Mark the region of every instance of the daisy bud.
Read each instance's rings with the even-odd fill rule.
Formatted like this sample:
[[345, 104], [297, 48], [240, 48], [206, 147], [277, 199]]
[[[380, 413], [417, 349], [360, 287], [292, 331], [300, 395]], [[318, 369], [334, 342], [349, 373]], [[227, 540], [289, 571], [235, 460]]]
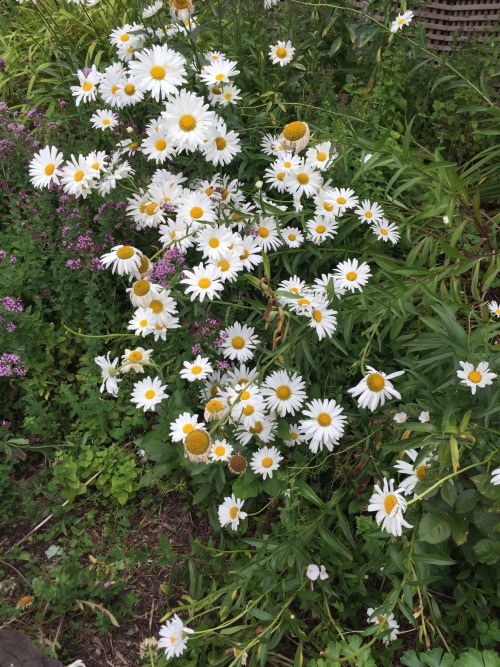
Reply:
[[263, 182], [259, 180], [255, 184], [256, 189], [261, 190], [263, 186]]

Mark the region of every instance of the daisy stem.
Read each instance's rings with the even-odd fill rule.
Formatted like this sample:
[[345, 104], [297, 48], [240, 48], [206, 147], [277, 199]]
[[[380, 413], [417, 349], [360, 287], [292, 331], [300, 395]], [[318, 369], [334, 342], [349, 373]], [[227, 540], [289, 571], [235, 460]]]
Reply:
[[153, 654], [152, 648], [150, 645], [148, 648], [150, 660], [151, 667], [155, 667], [154, 655]]
[[80, 332], [75, 331], [63, 324], [63, 327], [69, 332], [79, 337], [86, 338], [95, 338], [97, 339], [102, 338], [125, 337], [135, 337], [135, 334], [119, 334], [115, 333], [111, 334], [97, 335], [84, 334]]

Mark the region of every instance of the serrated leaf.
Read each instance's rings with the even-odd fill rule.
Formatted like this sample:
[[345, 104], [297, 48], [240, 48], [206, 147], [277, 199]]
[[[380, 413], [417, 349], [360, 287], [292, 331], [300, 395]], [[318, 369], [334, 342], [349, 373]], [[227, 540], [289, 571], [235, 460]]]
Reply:
[[443, 515], [437, 512], [432, 512], [425, 515], [420, 522], [418, 535], [419, 539], [430, 544], [437, 544], [442, 542], [449, 538], [451, 534], [451, 526], [449, 520]]

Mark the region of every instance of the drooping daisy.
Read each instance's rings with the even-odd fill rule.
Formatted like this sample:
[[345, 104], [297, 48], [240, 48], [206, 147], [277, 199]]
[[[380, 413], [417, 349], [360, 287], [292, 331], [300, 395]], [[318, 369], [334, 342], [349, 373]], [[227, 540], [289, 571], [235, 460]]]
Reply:
[[159, 101], [177, 92], [180, 86], [186, 82], [186, 60], [182, 55], [164, 45], [156, 45], [151, 48], [146, 48], [135, 54], [135, 59], [129, 63], [129, 70], [142, 89], [150, 92], [154, 100]]
[[135, 335], [141, 335], [143, 338], [153, 332], [155, 324], [155, 317], [152, 309], [139, 307], [135, 312], [127, 327], [129, 330], [133, 331]]
[[49, 187], [52, 183], [59, 184], [60, 166], [64, 160], [63, 154], [59, 152], [57, 148], [53, 146], [46, 146], [39, 152], [35, 154], [29, 165], [29, 173], [33, 187], [38, 188]]
[[162, 290], [163, 289], [161, 285], [152, 283], [142, 277], [141, 279], [133, 283], [132, 287], [126, 290], [129, 295], [132, 305], [139, 307], [147, 308], [151, 302], [153, 300], [157, 298]]
[[378, 203], [376, 202], [371, 203], [369, 200], [363, 200], [357, 209], [354, 210], [354, 214], [359, 217], [360, 221], [369, 223], [371, 224], [381, 222], [384, 216], [384, 212]]
[[101, 76], [94, 64], [90, 70], [86, 75], [83, 70], [78, 70], [77, 74], [79, 81], [79, 85], [70, 87], [72, 94], [75, 98], [75, 103], [77, 107], [82, 101], [84, 103], [95, 100], [97, 91], [97, 86], [100, 80]]
[[300, 423], [300, 429], [304, 436], [304, 440], [308, 441], [310, 450], [314, 453], [322, 450], [324, 445], [330, 452], [344, 434], [346, 418], [343, 412], [343, 408], [337, 404], [334, 400], [327, 400], [314, 399], [305, 405], [307, 409], [302, 412], [308, 419], [303, 419]]
[[258, 338], [255, 334], [255, 329], [251, 327], [237, 322], [221, 332], [224, 341], [221, 348], [224, 357], [241, 362], [247, 361], [253, 357], [255, 348], [260, 342]]
[[384, 218], [380, 221], [369, 226], [378, 239], [382, 240], [385, 242], [389, 241], [394, 244], [400, 239], [400, 234], [397, 225], [390, 223]]
[[322, 184], [323, 180], [320, 172], [315, 169], [312, 165], [304, 160], [302, 160], [300, 165], [289, 171], [285, 177], [285, 187], [290, 194], [295, 197], [300, 198], [304, 195], [307, 197], [311, 197], [315, 195]]
[[487, 361], [480, 362], [476, 368], [472, 363], [468, 362], [458, 361], [463, 370], [457, 370], [457, 375], [461, 380], [461, 384], [470, 387], [472, 395], [475, 395], [477, 389], [492, 384], [493, 380], [497, 375], [491, 372]]
[[367, 511], [371, 511], [376, 512], [375, 519], [378, 525], [388, 532], [395, 536], [402, 536], [402, 526], [409, 528], [413, 527], [404, 520], [403, 515], [406, 510], [406, 502], [402, 488], [394, 489], [394, 481], [392, 478], [389, 483], [384, 477], [382, 490], [378, 485], [374, 485], [374, 492], [370, 499]]
[[149, 363], [151, 358], [152, 349], [146, 350], [141, 347], [137, 347], [131, 350], [126, 348], [122, 358], [121, 372], [128, 372], [133, 369], [136, 373], [140, 373], [144, 372], [143, 363]]
[[488, 308], [492, 314], [497, 315], [495, 316], [500, 317], [500, 302], [494, 301], [490, 301], [492, 302], [488, 302]]
[[496, 486], [496, 485], [500, 485], [500, 468], [498, 468], [494, 470], [493, 469], [492, 474], [491, 483]]
[[224, 84], [229, 84], [231, 79], [239, 73], [239, 69], [236, 69], [237, 63], [226, 58], [221, 57], [207, 65], [203, 69], [200, 74], [200, 77], [205, 84], [210, 87], [215, 86], [220, 86]]
[[413, 11], [407, 10], [402, 14], [398, 14], [396, 18], [392, 23], [390, 29], [391, 33], [395, 33], [400, 30], [405, 26], [410, 24], [414, 17]]
[[227, 411], [227, 406], [223, 400], [220, 399], [223, 398], [216, 395], [215, 397], [210, 399], [207, 403], [205, 407], [204, 413], [204, 417], [207, 421], [217, 420], [222, 418]]
[[301, 151], [308, 143], [310, 138], [310, 130], [308, 124], [302, 121], [293, 121], [287, 124], [286, 124], [279, 139], [283, 146], [287, 150], [293, 150], [297, 153]]
[[189, 21], [191, 16], [194, 11], [194, 6], [191, 0], [169, 0], [170, 4], [170, 13], [172, 18], [181, 21]]
[[337, 233], [338, 229], [338, 225], [335, 219], [329, 219], [322, 217], [317, 217], [312, 220], [306, 222], [306, 226], [308, 231], [307, 239], [318, 245], [319, 245], [329, 238], [333, 238]]
[[219, 165], [226, 165], [231, 163], [236, 155], [241, 152], [239, 135], [233, 131], [228, 131], [225, 123], [222, 120], [212, 127], [206, 138], [206, 142], [203, 147], [203, 151], [205, 158], [215, 166]]
[[106, 357], [102, 356], [99, 356], [94, 359], [95, 363], [101, 368], [102, 376], [102, 384], [100, 388], [101, 394], [106, 388], [106, 391], [114, 396], [117, 396], [119, 388], [118, 383], [122, 381], [119, 378], [119, 369], [117, 369], [118, 358], [115, 358], [112, 362], [110, 359], [110, 352], [108, 352]]
[[184, 449], [185, 457], [189, 459], [191, 462], [209, 464], [209, 455], [211, 444], [210, 434], [204, 428], [196, 428], [187, 434], [184, 440]]
[[155, 406], [169, 396], [164, 390], [166, 389], [166, 385], [162, 385], [159, 377], [155, 377], [154, 379], [148, 378], [139, 381], [134, 384], [131, 398], [131, 402], [135, 404], [137, 408], [143, 408], [144, 412], [148, 410], [155, 411]]
[[291, 62], [294, 56], [296, 49], [292, 45], [291, 40], [285, 41], [279, 41], [275, 44], [270, 46], [268, 55], [271, 60], [272, 64], [278, 64], [283, 67]]
[[293, 227], [286, 227], [281, 230], [283, 238], [287, 246], [291, 248], [298, 248], [303, 243], [304, 239], [302, 232], [299, 228]]
[[354, 190], [347, 188], [335, 188], [331, 191], [331, 195], [335, 201], [338, 207], [339, 213], [343, 213], [346, 210], [355, 206], [358, 205], [358, 199], [355, 195]]
[[174, 421], [170, 424], [170, 436], [173, 442], [183, 442], [188, 434], [195, 429], [204, 429], [206, 425], [202, 422], [198, 423], [198, 416], [195, 414], [191, 414], [188, 412], [184, 412]]
[[236, 498], [233, 493], [230, 497], [226, 497], [223, 502], [218, 508], [219, 521], [222, 527], [224, 527], [230, 524], [233, 531], [237, 530], [240, 520], [244, 520], [247, 516], [247, 513], [242, 511], [244, 501]]
[[[368, 622], [379, 625], [380, 629], [380, 633], [385, 635], [381, 638], [386, 646], [391, 642], [396, 640], [399, 633], [399, 625], [395, 620], [393, 613], [386, 615], [376, 611], [374, 608], [368, 608], [367, 610]], [[390, 633], [386, 632], [390, 629]]]
[[193, 151], [203, 146], [209, 135], [209, 131], [215, 122], [215, 115], [204, 102], [204, 99], [183, 89], [176, 96], [172, 96], [166, 104], [162, 115], [168, 136], [175, 147], [181, 150]]
[[261, 247], [265, 252], [269, 252], [271, 250], [275, 250], [282, 245], [282, 242], [278, 235], [277, 231], [275, 218], [271, 216], [260, 216], [259, 220], [255, 227], [256, 232], [256, 239], [259, 243]]
[[167, 659], [180, 656], [185, 651], [187, 642], [186, 634], [192, 634], [194, 631], [184, 626], [182, 621], [175, 613], [173, 618], [167, 621], [167, 623], [160, 628], [160, 638], [158, 644], [158, 648], [163, 648]]
[[119, 119], [117, 115], [111, 111], [104, 109], [100, 109], [95, 112], [90, 118], [91, 123], [93, 128], [102, 130], [111, 129], [117, 125]]
[[418, 465], [414, 465], [419, 453], [414, 449], [410, 449], [403, 452], [411, 459], [412, 463], [400, 460], [395, 463], [394, 468], [400, 473], [406, 475], [406, 478], [400, 482], [400, 488], [403, 492], [406, 495], [410, 494], [418, 482], [425, 480], [431, 467], [431, 457], [427, 456], [423, 459], [422, 459]]
[[100, 260], [104, 267], [112, 266], [112, 273], [117, 272], [118, 275], [124, 275], [133, 276], [140, 280], [141, 277], [140, 270], [143, 254], [140, 250], [128, 245], [119, 245], [113, 247], [110, 252], [101, 256]]
[[335, 270], [335, 276], [338, 277], [338, 284], [341, 288], [350, 290], [352, 292], [357, 289], [357, 290], [362, 291], [362, 287], [367, 283], [371, 274], [369, 266], [365, 262], [358, 264], [358, 259], [352, 259], [338, 264]]
[[395, 390], [390, 380], [403, 374], [406, 371], [398, 371], [388, 375], [369, 366], [367, 368], [368, 372], [362, 380], [355, 387], [348, 390], [348, 393], [354, 397], [358, 397], [358, 406], [362, 408], [367, 408], [373, 412], [379, 405], [383, 406], [386, 399], [395, 398], [401, 399], [400, 393]]
[[287, 371], [279, 370], [270, 374], [266, 379], [261, 388], [267, 409], [276, 413], [281, 416], [288, 414], [294, 415], [299, 410], [307, 397], [305, 390], [305, 383], [301, 376], [296, 373], [289, 374]]
[[233, 452], [233, 447], [224, 439], [220, 440], [216, 440], [212, 445], [209, 456], [212, 461], [228, 461]]
[[316, 169], [322, 171], [326, 170], [337, 156], [335, 149], [332, 153], [332, 144], [330, 141], [326, 141], [308, 149], [306, 153], [306, 160]]
[[248, 465], [247, 461], [243, 455], [238, 452], [232, 456], [229, 460], [228, 465], [228, 470], [233, 474], [238, 476], [242, 475], [246, 472]]
[[184, 361], [183, 364], [184, 368], [180, 372], [180, 377], [189, 381], [190, 382], [205, 379], [213, 370], [208, 358], [204, 358], [199, 354], [193, 362]]
[[271, 479], [275, 470], [279, 469], [279, 465], [283, 458], [276, 447], [269, 447], [265, 446], [253, 455], [250, 464], [250, 466], [255, 473], [261, 475], [265, 479], [269, 476]]
[[220, 277], [220, 270], [217, 266], [210, 265], [204, 266], [201, 262], [198, 266], [194, 267], [192, 271], [184, 271], [184, 277], [179, 283], [187, 285], [186, 294], [191, 293], [191, 302], [198, 298], [202, 303], [206, 296], [209, 301], [219, 297], [218, 292], [223, 291], [224, 287]]

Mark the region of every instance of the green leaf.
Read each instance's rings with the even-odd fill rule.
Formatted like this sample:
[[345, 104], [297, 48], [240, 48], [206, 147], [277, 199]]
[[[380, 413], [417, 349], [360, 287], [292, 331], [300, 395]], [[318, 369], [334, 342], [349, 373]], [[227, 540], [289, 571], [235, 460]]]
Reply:
[[465, 514], [470, 512], [474, 508], [477, 503], [479, 499], [479, 495], [475, 489], [467, 489], [458, 495], [454, 508], [457, 513], [461, 514]]
[[419, 539], [430, 544], [437, 544], [442, 542], [449, 538], [451, 534], [451, 528], [449, 520], [444, 516], [437, 512], [432, 512], [424, 516], [420, 523], [418, 535]]
[[479, 561], [486, 564], [491, 565], [496, 564], [500, 559], [500, 542], [498, 539], [484, 538], [475, 544], [473, 548]]

